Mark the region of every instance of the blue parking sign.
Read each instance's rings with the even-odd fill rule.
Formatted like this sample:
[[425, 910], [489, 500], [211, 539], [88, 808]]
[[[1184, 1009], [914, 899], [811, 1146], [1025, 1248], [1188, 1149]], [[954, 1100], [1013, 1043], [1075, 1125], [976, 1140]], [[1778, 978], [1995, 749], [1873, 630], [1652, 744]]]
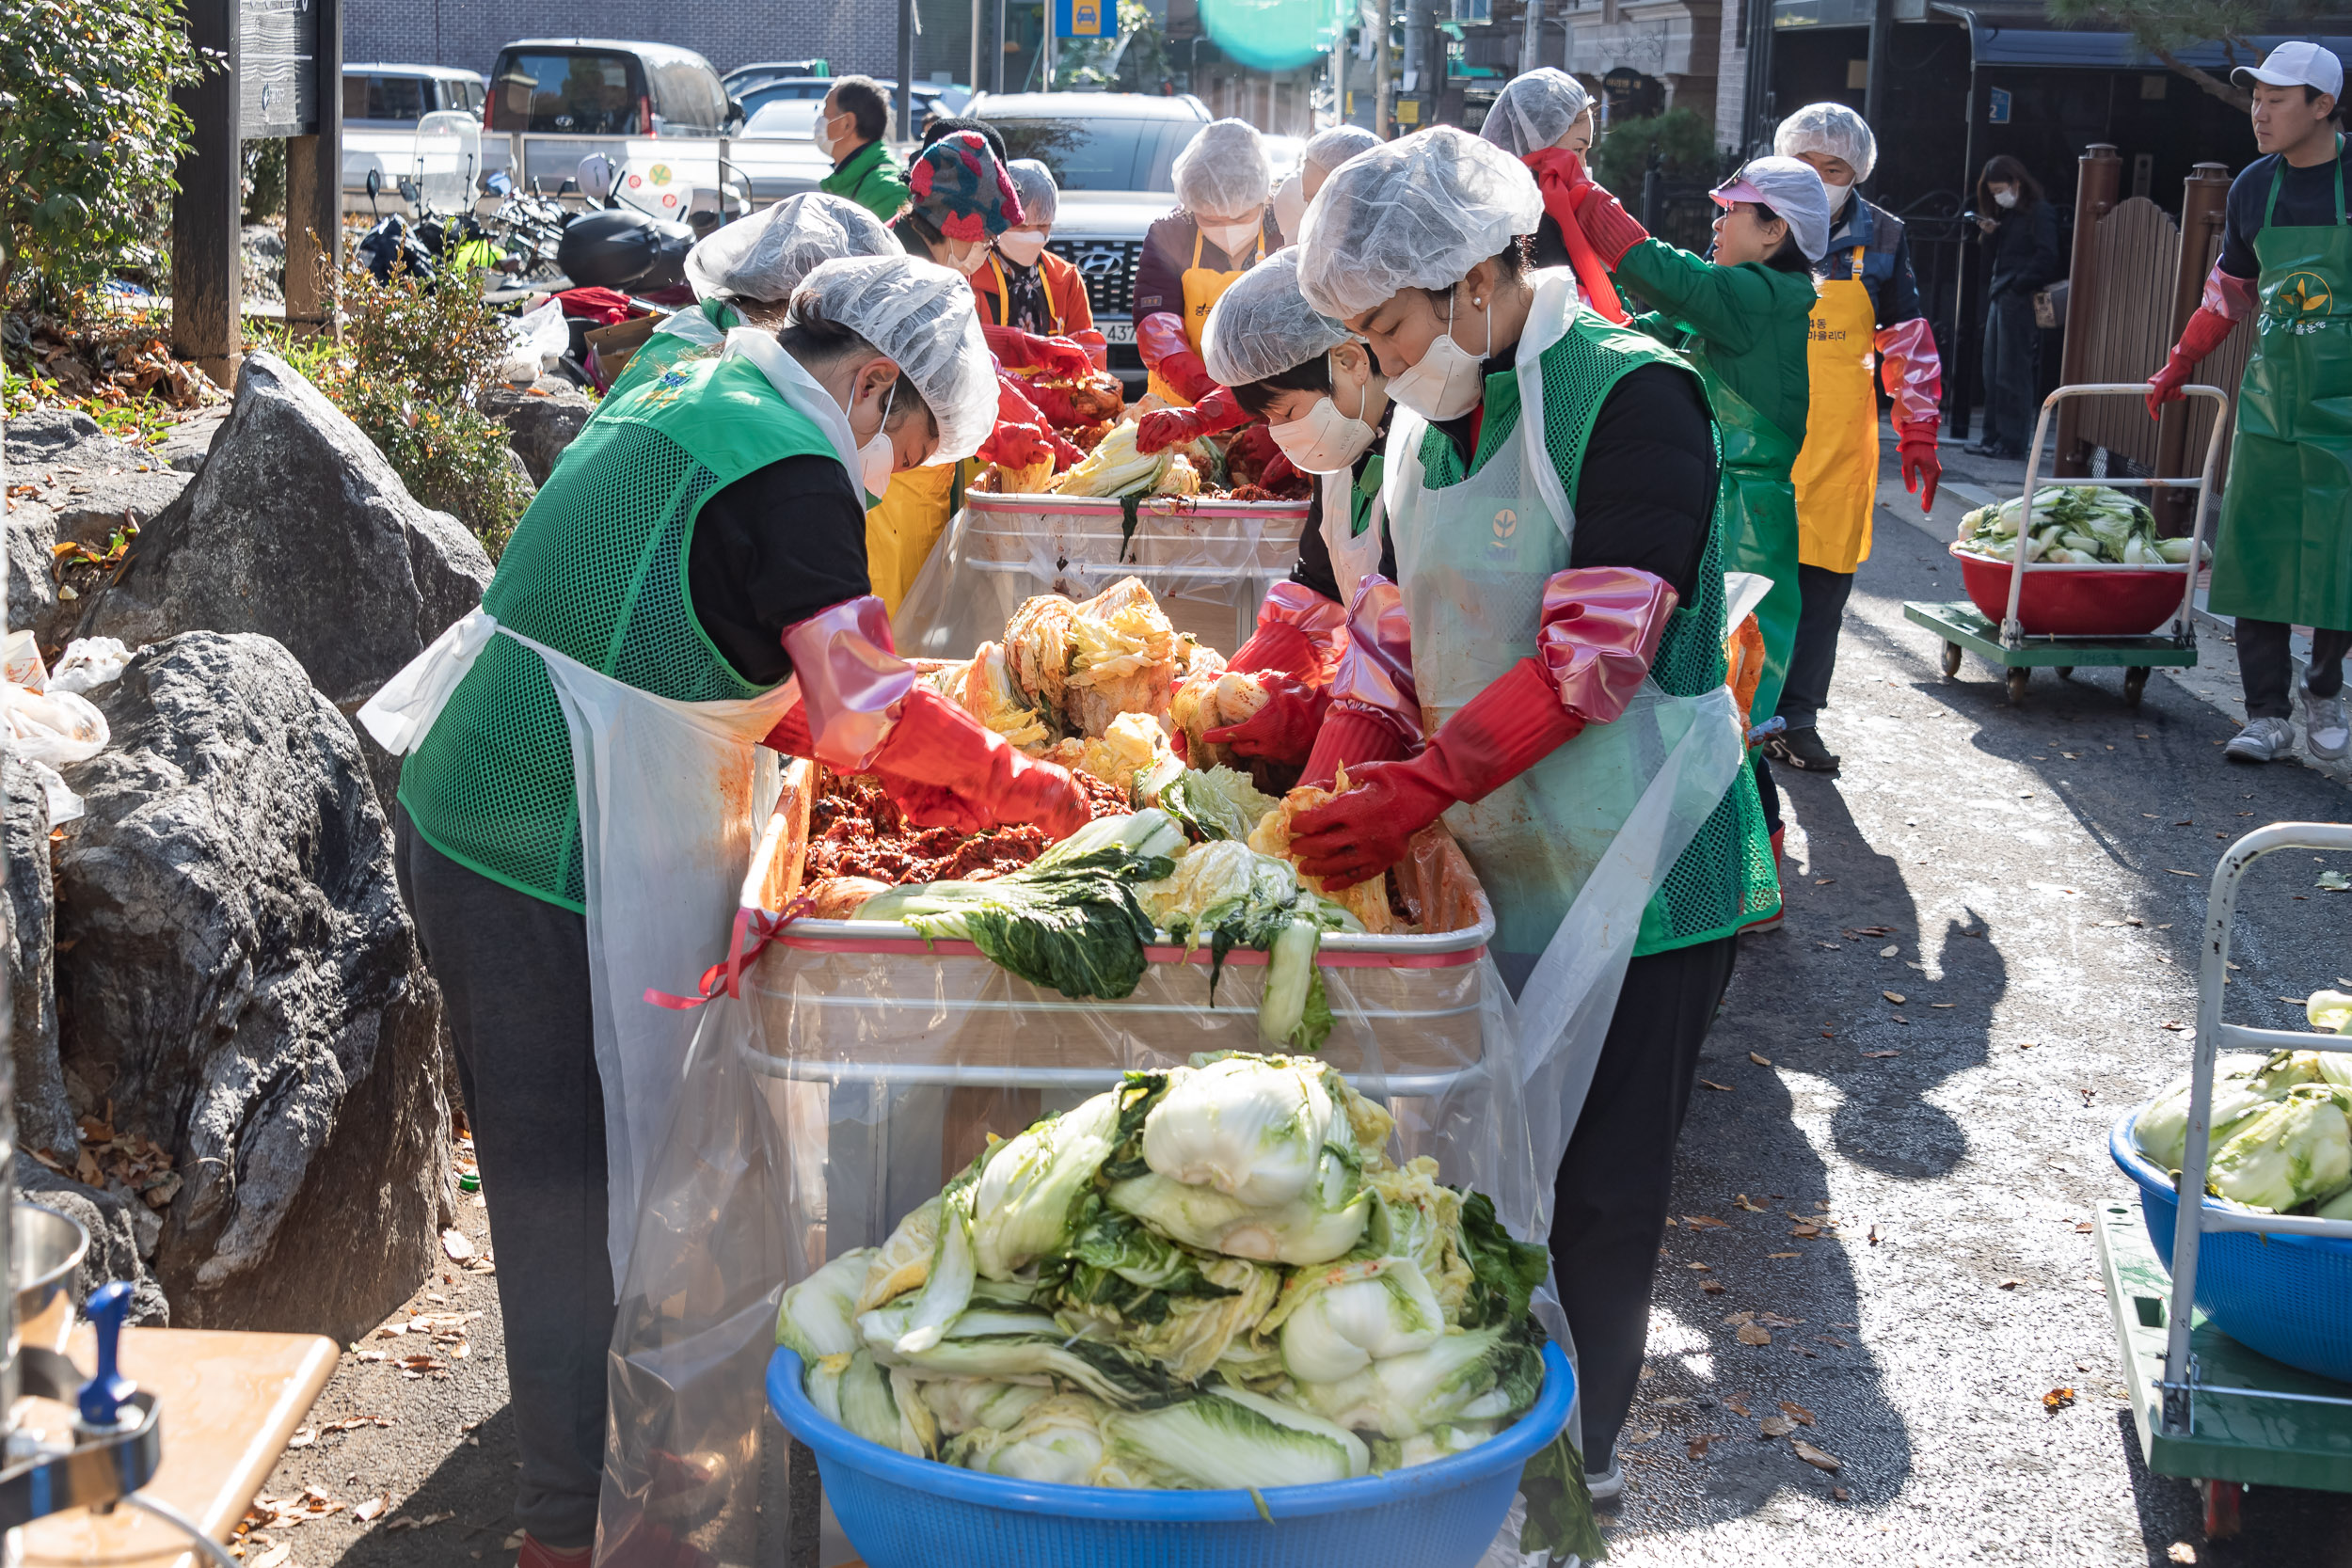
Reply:
[[1117, 35], [1116, 0], [1054, 0], [1055, 32], [1058, 39], [1101, 39]]

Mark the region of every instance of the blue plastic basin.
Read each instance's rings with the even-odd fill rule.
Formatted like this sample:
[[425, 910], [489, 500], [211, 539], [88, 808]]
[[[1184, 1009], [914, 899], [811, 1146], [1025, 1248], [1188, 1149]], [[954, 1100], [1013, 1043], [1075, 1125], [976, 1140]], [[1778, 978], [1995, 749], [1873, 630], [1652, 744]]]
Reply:
[[[2287, 1365], [2325, 1377], [2352, 1383], [2352, 1239], [2207, 1230], [2201, 1240], [2195, 1303], [2219, 1329], [2245, 1345]], [[2141, 1190], [2144, 1220], [2153, 1244], [2167, 1271], [2170, 1270], [2178, 1205], [2171, 1176], [2140, 1154], [2131, 1132], [2138, 1107], [2116, 1121], [2110, 1132], [2110, 1155]], [[2230, 1207], [2207, 1196], [2206, 1209], [2224, 1212]]]
[[771, 1358], [766, 1379], [770, 1402], [782, 1426], [815, 1450], [825, 1493], [849, 1539], [870, 1568], [1309, 1568], [1343, 1563], [1349, 1568], [1473, 1568], [1506, 1518], [1524, 1464], [1563, 1430], [1575, 1395], [1574, 1372], [1558, 1346], [1547, 1345], [1545, 1384], [1531, 1412], [1486, 1445], [1424, 1465], [1333, 1483], [1248, 1491], [1168, 1491], [1091, 1488], [1009, 1480], [910, 1456], [865, 1440], [822, 1416], [805, 1398], [798, 1354], [780, 1347]]

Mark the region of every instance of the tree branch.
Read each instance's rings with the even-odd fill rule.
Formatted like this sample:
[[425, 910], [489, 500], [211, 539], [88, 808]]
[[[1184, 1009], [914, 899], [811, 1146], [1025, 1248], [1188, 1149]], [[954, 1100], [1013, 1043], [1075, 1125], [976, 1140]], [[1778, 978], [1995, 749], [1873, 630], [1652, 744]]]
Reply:
[[2151, 52], [2170, 70], [2185, 77], [2207, 93], [2242, 111], [2250, 111], [2251, 103], [2250, 94], [2196, 66], [2184, 62], [2169, 50], [2155, 46]]

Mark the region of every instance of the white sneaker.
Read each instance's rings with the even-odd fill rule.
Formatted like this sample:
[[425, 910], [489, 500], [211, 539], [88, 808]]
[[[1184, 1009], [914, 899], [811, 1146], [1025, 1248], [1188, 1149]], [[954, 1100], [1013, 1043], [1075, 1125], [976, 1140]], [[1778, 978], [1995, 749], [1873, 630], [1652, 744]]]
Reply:
[[2329, 761], [2342, 759], [2352, 747], [2352, 719], [2347, 719], [2346, 706], [2341, 695], [2320, 699], [2305, 689], [2301, 692], [2305, 710], [2306, 747], [2310, 755], [2316, 759]]
[[1589, 1494], [1596, 1504], [1613, 1501], [1621, 1497], [1624, 1487], [1624, 1479], [1621, 1461], [1613, 1458], [1611, 1465], [1604, 1471], [1597, 1474], [1588, 1470], [1585, 1477]]
[[2251, 720], [2225, 747], [2225, 757], [2232, 762], [2253, 764], [2269, 763], [2289, 755], [2294, 748], [2294, 728], [2285, 719], [2265, 717]]

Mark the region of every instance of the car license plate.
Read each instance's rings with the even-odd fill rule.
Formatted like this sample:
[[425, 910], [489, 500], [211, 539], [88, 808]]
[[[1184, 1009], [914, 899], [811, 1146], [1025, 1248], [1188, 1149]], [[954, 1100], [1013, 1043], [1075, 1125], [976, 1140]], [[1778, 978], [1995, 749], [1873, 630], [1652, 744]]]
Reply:
[[1105, 323], [1102, 328], [1106, 342], [1114, 344], [1133, 344], [1136, 341], [1136, 329], [1132, 321]]

